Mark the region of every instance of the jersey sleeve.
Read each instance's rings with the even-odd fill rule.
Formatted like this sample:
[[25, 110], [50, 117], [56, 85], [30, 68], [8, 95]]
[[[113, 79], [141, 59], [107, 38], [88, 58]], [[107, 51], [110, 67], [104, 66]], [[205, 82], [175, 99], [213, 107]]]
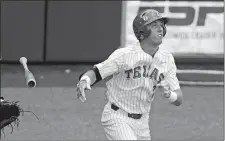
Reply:
[[165, 75], [165, 79], [164, 77], [165, 81], [169, 84], [171, 90], [173, 91], [177, 89], [180, 89], [179, 81], [176, 74], [177, 70], [176, 63], [175, 65], [174, 57], [171, 55], [169, 58], [168, 67], [168, 71]]
[[123, 50], [122, 49], [118, 49], [116, 50], [104, 61], [98, 64], [97, 64], [93, 66], [97, 67], [102, 78], [102, 79], [106, 79], [105, 78], [112, 75], [113, 74], [118, 73], [121, 69], [124, 61], [123, 57], [124, 59], [124, 54], [125, 54]]

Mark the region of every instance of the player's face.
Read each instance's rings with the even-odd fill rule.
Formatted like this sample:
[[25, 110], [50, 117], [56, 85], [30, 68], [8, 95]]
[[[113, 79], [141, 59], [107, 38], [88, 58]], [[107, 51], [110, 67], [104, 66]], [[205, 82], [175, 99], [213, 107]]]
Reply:
[[154, 22], [153, 22], [150, 24], [149, 24], [147, 28], [152, 31], [151, 32], [151, 33], [149, 37], [148, 38], [149, 41], [153, 44], [157, 46], [161, 44], [162, 43], [163, 33], [163, 23], [164, 25], [163, 21], [159, 20], [158, 20]]

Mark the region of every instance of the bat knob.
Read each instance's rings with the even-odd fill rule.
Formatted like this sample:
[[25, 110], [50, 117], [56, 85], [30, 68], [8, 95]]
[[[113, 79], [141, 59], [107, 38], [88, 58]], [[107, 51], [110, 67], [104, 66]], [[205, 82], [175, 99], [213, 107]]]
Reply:
[[19, 61], [20, 61], [21, 64], [26, 63], [27, 63], [27, 59], [25, 57], [21, 57]]

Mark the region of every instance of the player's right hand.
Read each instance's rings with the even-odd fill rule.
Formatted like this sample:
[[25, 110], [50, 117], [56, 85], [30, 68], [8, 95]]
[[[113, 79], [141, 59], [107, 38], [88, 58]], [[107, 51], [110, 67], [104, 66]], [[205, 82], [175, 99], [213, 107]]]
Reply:
[[77, 96], [80, 100], [82, 102], [86, 101], [86, 98], [84, 90], [87, 89], [87, 90], [91, 90], [91, 88], [90, 84], [86, 83], [88, 82], [84, 80], [82, 80], [78, 82], [77, 87]]

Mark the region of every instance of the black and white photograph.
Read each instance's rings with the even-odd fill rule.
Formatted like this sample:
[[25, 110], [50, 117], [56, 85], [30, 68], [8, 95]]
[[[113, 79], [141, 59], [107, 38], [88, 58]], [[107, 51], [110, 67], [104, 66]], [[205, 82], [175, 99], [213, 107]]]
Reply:
[[142, 140], [165, 141], [225, 141], [224, 137], [225, 131], [224, 98], [224, 0], [138, 0], [134, 1], [108, 0], [93, 1], [89, 0], [0, 0], [0, 71], [1, 75], [0, 112], [0, 140], [108, 140]]

